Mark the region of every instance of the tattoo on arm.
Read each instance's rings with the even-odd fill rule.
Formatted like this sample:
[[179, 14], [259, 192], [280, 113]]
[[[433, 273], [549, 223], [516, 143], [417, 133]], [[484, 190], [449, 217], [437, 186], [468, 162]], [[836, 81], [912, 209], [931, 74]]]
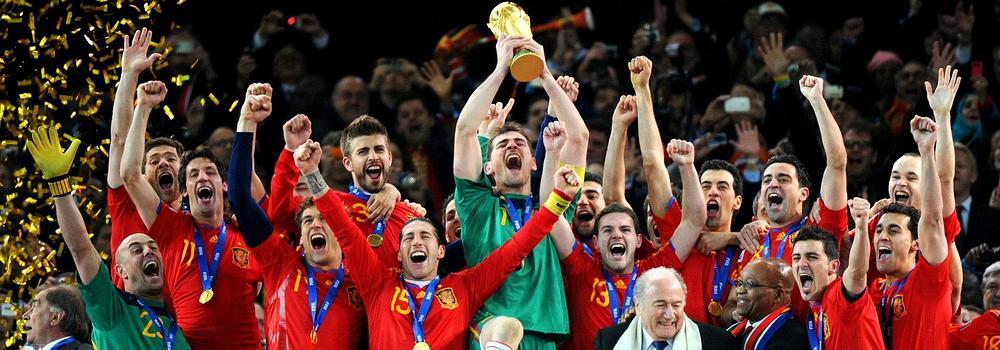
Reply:
[[319, 194], [328, 187], [320, 172], [317, 171], [312, 173], [304, 175], [306, 183], [310, 190], [313, 195]]

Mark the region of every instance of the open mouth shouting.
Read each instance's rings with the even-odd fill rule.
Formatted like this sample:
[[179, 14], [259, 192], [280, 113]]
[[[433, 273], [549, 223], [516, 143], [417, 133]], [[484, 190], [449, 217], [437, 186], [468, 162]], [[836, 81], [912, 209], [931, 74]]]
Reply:
[[576, 219], [581, 222], [587, 222], [593, 220], [595, 216], [592, 210], [587, 206], [579, 206], [576, 215]]
[[375, 161], [377, 162], [371, 162], [364, 168], [364, 172], [367, 179], [371, 180], [376, 182], [381, 180], [383, 176], [385, 168], [380, 164], [382, 163]]
[[891, 261], [892, 255], [892, 250], [888, 245], [884, 243], [879, 243], [876, 252], [876, 260], [879, 265], [883, 265]]
[[162, 192], [169, 191], [174, 189], [175, 181], [174, 175], [165, 169], [162, 169], [157, 175], [157, 183], [158, 187]]
[[313, 250], [321, 250], [325, 248], [327, 244], [327, 239], [324, 233], [321, 229], [315, 229], [310, 232], [309, 237], [309, 241], [311, 245]]
[[719, 216], [720, 210], [720, 206], [718, 200], [714, 199], [709, 199], [707, 202], [706, 206], [707, 210], [707, 213], [710, 218], [714, 218]]
[[214, 197], [214, 188], [207, 183], [199, 184], [196, 190], [196, 196], [198, 201], [202, 204], [208, 205], [213, 201]]
[[624, 257], [627, 251], [625, 244], [620, 242], [614, 242], [616, 243], [611, 243], [609, 247], [609, 251], [611, 255], [611, 257], [618, 258]]
[[414, 263], [420, 264], [426, 262], [428, 257], [426, 252], [422, 251], [414, 251], [410, 253], [410, 260]]
[[142, 267], [142, 271], [143, 275], [147, 278], [159, 278], [161, 275], [161, 266], [156, 260], [152, 259], [143, 263]]
[[904, 190], [902, 189], [898, 189], [893, 192], [893, 194], [895, 198], [895, 203], [902, 205], [909, 205], [910, 194], [909, 191]]
[[784, 199], [781, 194], [775, 191], [776, 192], [771, 192], [767, 194], [766, 201], [767, 209], [771, 210], [775, 210], [779, 209], [783, 203]]
[[521, 155], [515, 152], [511, 152], [506, 155], [504, 161], [505, 166], [509, 170], [521, 170], [522, 166], [522, 160]]
[[805, 295], [810, 295], [815, 287], [814, 278], [810, 271], [800, 269], [798, 275], [799, 281], [799, 285], [801, 293]]

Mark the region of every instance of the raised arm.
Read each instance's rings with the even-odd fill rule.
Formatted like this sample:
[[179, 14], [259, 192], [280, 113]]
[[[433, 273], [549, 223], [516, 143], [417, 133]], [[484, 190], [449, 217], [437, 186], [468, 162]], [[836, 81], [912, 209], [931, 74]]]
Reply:
[[271, 192], [272, 196], [269, 204], [268, 213], [272, 223], [278, 230], [298, 232], [294, 217], [300, 201], [294, 197], [294, 189], [298, 181], [299, 173], [294, 163], [292, 153], [312, 135], [311, 122], [306, 115], [298, 114], [283, 125], [283, 134], [285, 145], [275, 165], [274, 175], [271, 180]]
[[607, 204], [617, 203], [632, 208], [626, 200], [625, 187], [626, 180], [625, 157], [628, 128], [637, 119], [636, 104], [636, 98], [632, 95], [622, 95], [613, 113], [611, 130], [604, 163], [603, 186], [604, 197]]
[[72, 191], [68, 177], [67, 177], [80, 143], [77, 139], [73, 139], [68, 149], [64, 151], [60, 143], [57, 129], [41, 126], [38, 130], [31, 132], [31, 139], [27, 143], [27, 147], [38, 169], [42, 172], [43, 178], [49, 182], [55, 204], [58, 224], [66, 245], [73, 257], [82, 284], [90, 284], [100, 268], [101, 259], [96, 249], [90, 240], [84, 220], [72, 196]]
[[248, 88], [237, 126], [237, 132], [235, 136], [228, 175], [229, 193], [230, 204], [239, 224], [245, 241], [251, 247], [255, 247], [265, 242], [272, 232], [273, 228], [265, 213], [252, 195], [251, 182], [253, 171], [252, 153], [254, 136], [257, 124], [262, 122], [271, 114], [271, 98], [272, 88], [267, 84], [251, 84]]
[[937, 266], [947, 258], [949, 247], [945, 236], [943, 223], [942, 206], [941, 179], [939, 179], [934, 148], [937, 136], [937, 126], [935, 122], [926, 117], [916, 116], [911, 120], [910, 129], [919, 150], [922, 164], [920, 177], [921, 203], [921, 214], [918, 225], [918, 240], [920, 244], [920, 253], [930, 266]]
[[138, 97], [125, 145], [120, 171], [123, 182], [145, 226], [151, 227], [157, 216], [157, 210], [161, 201], [151, 184], [142, 175], [146, 127], [151, 110], [165, 99], [167, 91], [166, 85], [159, 81], [151, 81], [142, 84], [137, 88]]
[[160, 54], [156, 53], [146, 56], [153, 32], [143, 28], [135, 32], [134, 36], [124, 35], [124, 48], [121, 60], [121, 75], [115, 95], [112, 113], [110, 143], [108, 154], [109, 157], [107, 183], [108, 188], [120, 188], [123, 184], [121, 169], [122, 155], [125, 145], [125, 137], [129, 130], [132, 118], [131, 113], [133, 109], [134, 98], [138, 79], [143, 71], [150, 68], [155, 61], [160, 58]]
[[846, 174], [847, 155], [841, 132], [825, 100], [823, 93], [824, 82], [821, 78], [805, 75], [799, 81], [800, 90], [812, 106], [818, 123], [827, 165], [824, 170], [820, 191], [821, 198], [826, 207], [832, 210], [839, 210], [847, 206]]
[[693, 144], [689, 142], [675, 139], [668, 144], [668, 151], [673, 161], [679, 165], [683, 189], [682, 217], [681, 222], [670, 241], [678, 258], [682, 262], [687, 258], [698, 239], [707, 219], [707, 210], [704, 195], [701, 189], [698, 173], [694, 165], [695, 150]]
[[848, 202], [851, 216], [855, 221], [857, 231], [854, 237], [850, 253], [850, 259], [847, 267], [844, 272], [843, 279], [843, 285], [851, 295], [856, 295], [862, 292], [866, 286], [869, 261], [871, 247], [868, 230], [868, 220], [870, 207], [869, 202], [865, 199], [856, 197]]
[[946, 68], [938, 68], [937, 88], [932, 90], [930, 82], [925, 81], [925, 86], [928, 103], [933, 112], [937, 127], [937, 145], [935, 153], [938, 169], [938, 177], [941, 181], [942, 215], [949, 215], [955, 211], [954, 183], [955, 167], [955, 155], [952, 131], [951, 111], [954, 99], [961, 83], [958, 70], [952, 70], [951, 65]]
[[[568, 138], [568, 133], [565, 123], [560, 120], [555, 120], [547, 124], [542, 130], [540, 139], [543, 145], [543, 152], [536, 151], [535, 158], [536, 162], [541, 161], [542, 163], [541, 171], [538, 175], [540, 180], [539, 185], [539, 202], [544, 203], [553, 187], [552, 178], [558, 168], [559, 168], [563, 150]], [[579, 86], [572, 77], [567, 76], [563, 76], [556, 79], [556, 82], [569, 98], [571, 102], [575, 102], [579, 92]], [[549, 127], [558, 124], [555, 128], [556, 133], [550, 133]], [[551, 101], [548, 107], [548, 113], [554, 113]], [[549, 136], [558, 136], [554, 139], [550, 138]], [[554, 155], [548, 158], [547, 154]]]
[[488, 109], [507, 74], [515, 49], [525, 46], [529, 41], [522, 37], [513, 36], [499, 38], [496, 45], [497, 63], [495, 70], [477, 88], [468, 99], [460, 114], [456, 125], [453, 167], [456, 178], [474, 181], [478, 180], [482, 171], [483, 161], [481, 152], [476, 135], [479, 127], [486, 115]]
[[636, 107], [638, 114], [639, 143], [642, 156], [643, 168], [647, 181], [649, 205], [654, 215], [660, 218], [666, 214], [668, 204], [673, 197], [671, 185], [664, 158], [664, 149], [662, 141], [653, 112], [653, 100], [649, 84], [652, 68], [652, 62], [644, 56], [638, 56], [630, 61], [628, 65], [631, 75], [631, 80], [636, 93]]
[[[583, 177], [583, 170], [586, 166], [586, 152], [589, 142], [589, 131], [569, 94], [576, 94], [573, 89], [576, 83], [570, 78], [563, 77], [561, 81], [557, 81], [546, 67], [540, 78], [542, 85], [549, 97], [550, 108], [563, 124], [566, 131], [566, 137], [565, 146], [559, 151], [559, 162], [574, 167], [578, 177]], [[532, 40], [528, 47], [537, 54], [544, 56], [543, 47]], [[551, 177], [551, 173], [546, 174], [543, 170], [542, 177]], [[546, 193], [545, 188], [541, 188], [542, 193]]]

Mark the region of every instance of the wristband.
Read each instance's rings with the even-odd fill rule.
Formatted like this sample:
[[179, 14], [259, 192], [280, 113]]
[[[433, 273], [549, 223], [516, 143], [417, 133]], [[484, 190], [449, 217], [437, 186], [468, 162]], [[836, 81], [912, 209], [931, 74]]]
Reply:
[[48, 180], [48, 186], [51, 193], [53, 197], [60, 197], [72, 193], [72, 187], [70, 183], [68, 173]]
[[319, 171], [315, 171], [311, 173], [302, 176], [305, 178], [305, 182], [314, 196], [319, 194], [328, 187], [320, 172]]
[[551, 196], [550, 194], [544, 204], [544, 207], [557, 216], [561, 215], [570, 205], [570, 199], [566, 199], [567, 195], [563, 193], [557, 189], [553, 188], [553, 192]]
[[781, 75], [773, 77], [773, 80], [776, 86], [782, 87], [787, 85], [790, 83], [790, 79], [789, 75], [786, 73]]
[[561, 161], [560, 162], [559, 167], [566, 166], [570, 167], [571, 168], [581, 184], [584, 182], [585, 176], [585, 167], [568, 164]]

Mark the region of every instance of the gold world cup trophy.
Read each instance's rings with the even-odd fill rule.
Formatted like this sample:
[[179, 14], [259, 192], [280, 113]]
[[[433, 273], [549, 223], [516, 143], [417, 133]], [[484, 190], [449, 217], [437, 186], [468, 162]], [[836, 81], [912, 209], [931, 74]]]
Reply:
[[[497, 5], [491, 12], [487, 25], [496, 37], [505, 36], [521, 36], [527, 38], [532, 38], [530, 18], [520, 6], [512, 2], [504, 2]], [[528, 82], [540, 76], [544, 69], [543, 59], [537, 54], [527, 49], [517, 49], [514, 55], [510, 67], [511, 74], [518, 82]]]

